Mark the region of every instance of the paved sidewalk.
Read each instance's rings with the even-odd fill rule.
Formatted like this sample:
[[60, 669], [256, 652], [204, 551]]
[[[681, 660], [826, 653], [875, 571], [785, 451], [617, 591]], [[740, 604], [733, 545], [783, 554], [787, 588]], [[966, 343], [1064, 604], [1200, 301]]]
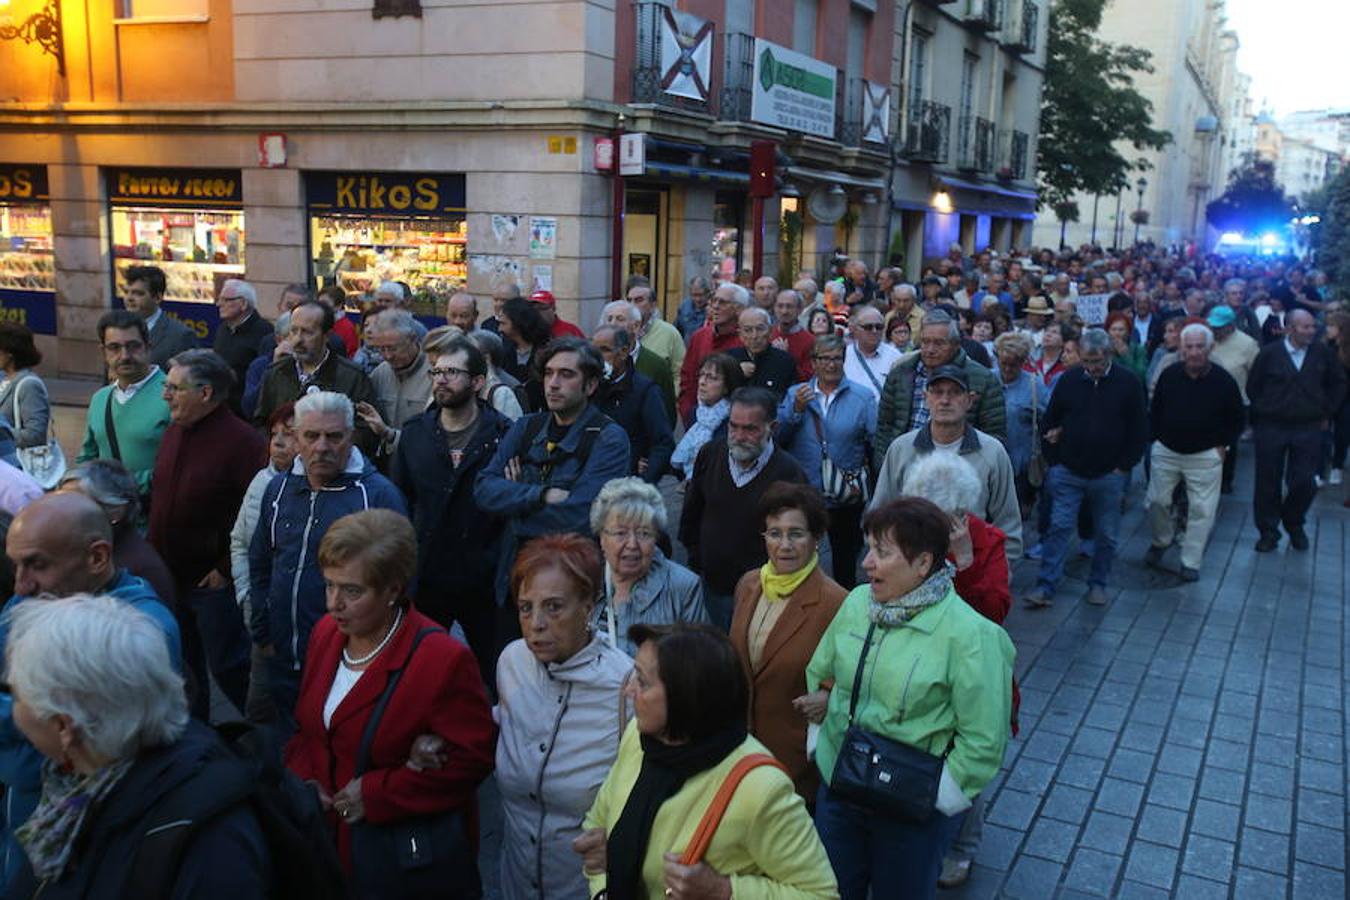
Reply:
[[[1034, 612], [1015, 606], [1006, 624], [1017, 646], [1022, 728], [991, 791], [984, 838], [971, 879], [961, 890], [940, 892], [946, 898], [1152, 897], [1341, 900], [1346, 897], [1346, 686], [1344, 613], [1350, 513], [1340, 507], [1341, 488], [1324, 488], [1308, 524], [1312, 552], [1255, 553], [1251, 509], [1251, 452], [1247, 447], [1236, 494], [1225, 496], [1199, 582], [1190, 585], [1141, 565], [1149, 541], [1137, 471], [1107, 607], [1081, 604], [1088, 561], [1075, 559], [1053, 609]], [[1015, 597], [1033, 587], [1036, 562], [1022, 561], [1013, 572]], [[1175, 549], [1164, 563], [1176, 567]]]

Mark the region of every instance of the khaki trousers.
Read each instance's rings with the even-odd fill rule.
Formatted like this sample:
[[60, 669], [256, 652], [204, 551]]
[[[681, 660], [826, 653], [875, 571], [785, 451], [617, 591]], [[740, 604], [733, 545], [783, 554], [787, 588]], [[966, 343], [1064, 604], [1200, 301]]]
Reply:
[[1217, 450], [1213, 448], [1190, 454], [1176, 453], [1159, 441], [1154, 441], [1151, 453], [1151, 474], [1147, 494], [1148, 508], [1153, 547], [1169, 547], [1176, 537], [1172, 513], [1172, 496], [1178, 482], [1184, 482], [1188, 500], [1188, 514], [1185, 533], [1181, 548], [1181, 565], [1199, 570], [1205, 548], [1214, 524], [1220, 496], [1222, 461]]

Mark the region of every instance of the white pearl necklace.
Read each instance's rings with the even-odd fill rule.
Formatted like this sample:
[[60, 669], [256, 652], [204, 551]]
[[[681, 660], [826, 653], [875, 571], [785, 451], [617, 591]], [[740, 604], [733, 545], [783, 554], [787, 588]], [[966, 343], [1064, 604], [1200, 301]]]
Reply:
[[386, 634], [370, 653], [358, 658], [352, 657], [345, 646], [342, 650], [343, 662], [350, 667], [355, 667], [367, 664], [375, 658], [387, 645], [398, 629], [402, 619], [402, 609], [398, 608], [396, 612], [396, 617]]

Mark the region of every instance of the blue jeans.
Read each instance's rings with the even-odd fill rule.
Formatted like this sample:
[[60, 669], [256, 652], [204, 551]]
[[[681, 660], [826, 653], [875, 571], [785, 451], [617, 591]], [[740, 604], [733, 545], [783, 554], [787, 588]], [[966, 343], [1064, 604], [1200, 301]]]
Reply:
[[816, 822], [818, 832], [838, 880], [841, 900], [933, 900], [944, 854], [961, 822], [961, 816], [949, 817], [936, 812], [928, 823], [920, 825], [892, 819], [833, 796], [827, 785], [822, 785], [817, 795]]
[[1070, 541], [1075, 530], [1081, 506], [1086, 503], [1091, 513], [1095, 548], [1088, 580], [1089, 586], [1105, 586], [1114, 556], [1118, 538], [1121, 500], [1127, 480], [1127, 475], [1114, 471], [1095, 478], [1080, 477], [1061, 465], [1054, 465], [1049, 470], [1046, 487], [1051, 497], [1051, 522], [1049, 531], [1042, 542], [1042, 558], [1037, 583], [1048, 595], [1053, 595], [1062, 575]]

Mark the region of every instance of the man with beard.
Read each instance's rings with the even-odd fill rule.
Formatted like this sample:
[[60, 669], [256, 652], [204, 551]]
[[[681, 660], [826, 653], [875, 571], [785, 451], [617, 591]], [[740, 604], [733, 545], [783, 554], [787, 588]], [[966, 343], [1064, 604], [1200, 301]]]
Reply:
[[457, 336], [435, 353], [430, 370], [434, 406], [404, 425], [390, 476], [408, 501], [419, 544], [415, 602], [418, 609], [446, 627], [458, 620], [478, 661], [485, 683], [492, 684], [496, 658], [494, 580], [503, 522], [481, 509], [474, 497], [474, 481], [493, 456], [512, 422], [478, 397], [489, 371], [486, 357], [470, 340]]
[[758, 504], [767, 487], [778, 481], [806, 483], [806, 477], [793, 457], [773, 444], [778, 402], [773, 392], [761, 387], [742, 387], [732, 394], [726, 437], [710, 441], [699, 451], [689, 481], [678, 534], [689, 555], [689, 567], [702, 575], [705, 606], [713, 622], [728, 631], [732, 618], [735, 585], [747, 571], [760, 567], [767, 559]]

